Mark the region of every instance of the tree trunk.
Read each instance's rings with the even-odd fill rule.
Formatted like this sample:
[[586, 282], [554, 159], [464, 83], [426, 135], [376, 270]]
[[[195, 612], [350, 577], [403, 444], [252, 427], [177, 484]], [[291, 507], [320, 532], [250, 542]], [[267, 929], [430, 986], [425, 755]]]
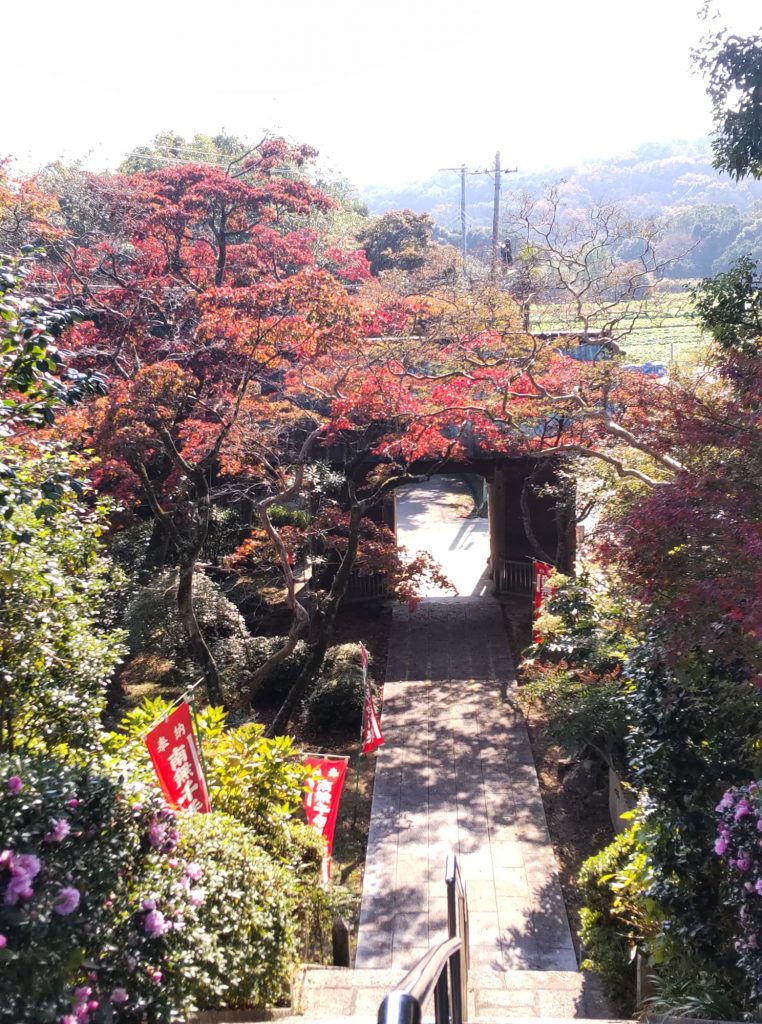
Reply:
[[533, 480], [533, 474], [529, 474], [524, 481], [520, 497], [520, 504], [522, 515], [522, 523], [524, 532], [536, 558], [542, 561], [550, 564], [554, 564], [554, 560], [546, 553], [540, 544], [534, 532], [531, 515], [531, 510], [529, 502], [529, 489]]
[[297, 680], [290, 690], [276, 716], [264, 735], [270, 738], [285, 731], [300, 699], [307, 693], [314, 683], [322, 667], [325, 656], [332, 637], [337, 613], [348, 586], [357, 552], [361, 520], [365, 510], [365, 503], [359, 502], [352, 505], [350, 513], [347, 547], [325, 603], [316, 615], [318, 630], [317, 638], [311, 647], [310, 655]]
[[206, 690], [209, 702], [215, 706], [224, 706], [221, 684], [217, 666], [204, 638], [196, 617], [194, 605], [194, 578], [197, 554], [182, 553], [180, 558], [177, 597], [178, 614], [189, 639], [194, 655], [204, 674]]

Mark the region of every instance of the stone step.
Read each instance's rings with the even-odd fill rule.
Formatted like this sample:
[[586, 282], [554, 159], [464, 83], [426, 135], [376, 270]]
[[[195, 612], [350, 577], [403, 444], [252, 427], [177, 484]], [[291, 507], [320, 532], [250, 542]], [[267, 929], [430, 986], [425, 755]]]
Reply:
[[[469, 973], [469, 1017], [494, 1021], [509, 1018], [576, 1018], [610, 1020], [611, 1014], [596, 977], [586, 973], [563, 971], [533, 971], [527, 970], [493, 971], [478, 969]], [[387, 969], [348, 969], [306, 965], [297, 972], [292, 989], [292, 1006], [294, 1014], [302, 1014], [302, 1020], [327, 1020], [339, 1018], [375, 1018], [380, 1004], [387, 992], [399, 983], [405, 972]]]

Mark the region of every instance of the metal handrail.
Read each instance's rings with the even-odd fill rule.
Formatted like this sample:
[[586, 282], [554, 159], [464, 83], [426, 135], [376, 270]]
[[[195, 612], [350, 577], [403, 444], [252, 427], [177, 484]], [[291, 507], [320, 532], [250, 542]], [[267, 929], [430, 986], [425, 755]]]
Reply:
[[420, 1024], [424, 1005], [434, 991], [435, 997], [435, 1018], [438, 1024], [444, 1024], [449, 1018], [446, 966], [453, 956], [457, 956], [462, 946], [462, 939], [446, 939], [428, 951], [400, 982], [397, 987], [387, 994], [379, 1009], [378, 1024]]
[[453, 961], [453, 1019], [464, 1022], [468, 1021], [467, 996], [468, 971], [470, 966], [469, 924], [466, 886], [461, 874], [457, 859], [454, 854], [449, 854], [446, 861], [445, 878], [447, 890], [448, 934], [450, 938], [459, 937], [463, 940], [457, 962]]
[[[423, 1006], [434, 993], [435, 1024], [464, 1024], [467, 1020], [467, 984], [469, 960], [468, 941], [468, 915], [466, 889], [456, 857], [452, 854], [447, 857], [445, 872], [448, 907], [448, 938], [430, 949], [383, 1000], [378, 1011], [378, 1024], [421, 1024]], [[447, 967], [449, 963], [449, 987]]]

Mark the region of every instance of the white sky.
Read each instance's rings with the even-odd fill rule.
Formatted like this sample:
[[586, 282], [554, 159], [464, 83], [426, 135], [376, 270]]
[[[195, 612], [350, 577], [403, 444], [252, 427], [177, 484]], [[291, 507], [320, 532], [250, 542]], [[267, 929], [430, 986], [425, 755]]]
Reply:
[[[109, 0], [3, 0], [1, 71], [6, 99], [0, 122], [0, 154], [13, 154], [25, 168], [59, 157], [86, 158], [89, 167], [113, 167], [127, 150], [167, 128], [188, 135], [226, 130], [257, 141], [266, 129], [318, 147], [323, 163], [358, 184], [408, 182], [461, 162], [486, 166], [499, 148], [505, 165], [530, 171], [618, 153], [640, 143], [706, 136], [711, 128], [703, 82], [691, 73], [690, 50], [705, 29], [696, 16], [701, 0], [401, 0], [132, 0], [127, 4]], [[725, 25], [744, 33], [760, 30], [760, 0], [717, 0]]]

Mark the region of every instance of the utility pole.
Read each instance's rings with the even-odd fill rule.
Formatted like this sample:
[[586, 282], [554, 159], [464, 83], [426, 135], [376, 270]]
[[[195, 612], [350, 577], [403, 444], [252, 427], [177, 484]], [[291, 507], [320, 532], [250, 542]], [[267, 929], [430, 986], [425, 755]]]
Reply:
[[461, 234], [461, 251], [464, 264], [467, 256], [467, 237], [466, 214], [466, 165], [461, 163], [460, 167], [441, 168], [440, 171], [454, 172], [460, 174], [461, 182], [461, 197], [460, 212]]
[[499, 228], [501, 185], [501, 175], [515, 173], [518, 168], [506, 169], [501, 169], [499, 150], [495, 155], [494, 167], [472, 173], [478, 174], [494, 174], [494, 194], [493, 217], [492, 246], [492, 275], [495, 276], [500, 256]]

